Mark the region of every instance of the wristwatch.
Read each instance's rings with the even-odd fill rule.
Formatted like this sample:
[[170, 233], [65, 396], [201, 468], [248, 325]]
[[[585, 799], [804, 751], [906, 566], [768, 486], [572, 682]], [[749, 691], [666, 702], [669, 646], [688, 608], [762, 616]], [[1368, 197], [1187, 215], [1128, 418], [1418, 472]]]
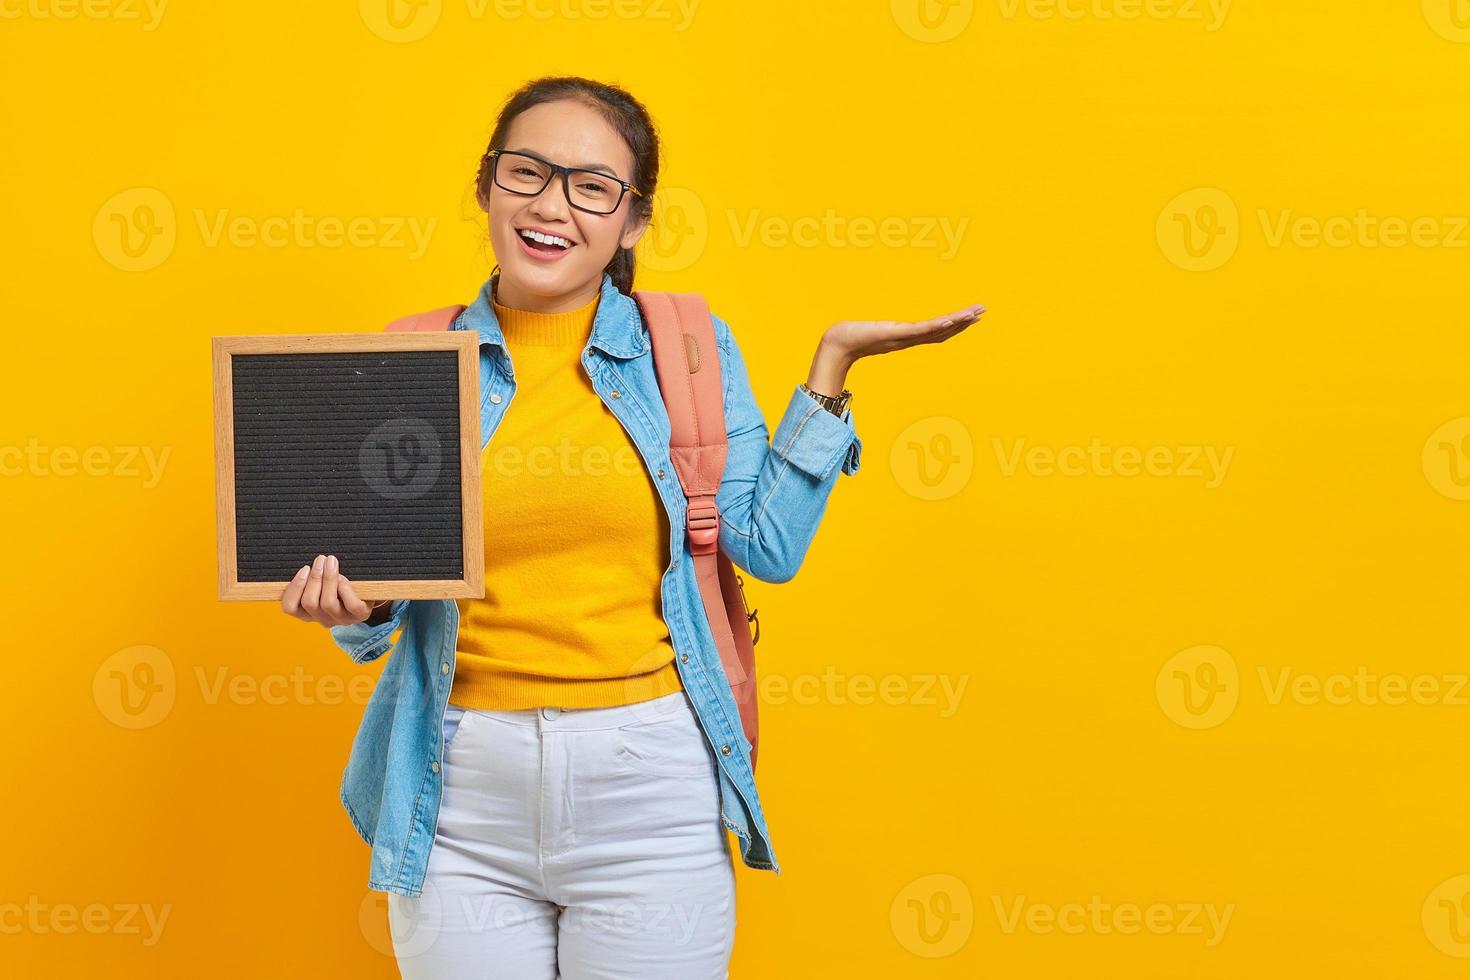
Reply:
[[840, 418], [847, 409], [852, 397], [852, 392], [845, 387], [839, 396], [834, 396], [819, 394], [808, 387], [806, 383], [802, 382], [799, 387], [824, 408]]

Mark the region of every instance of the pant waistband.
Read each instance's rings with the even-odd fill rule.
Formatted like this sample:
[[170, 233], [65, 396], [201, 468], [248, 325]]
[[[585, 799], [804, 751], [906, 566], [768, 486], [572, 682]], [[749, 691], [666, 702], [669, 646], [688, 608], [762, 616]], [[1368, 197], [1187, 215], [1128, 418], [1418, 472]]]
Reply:
[[681, 689], [652, 699], [621, 705], [585, 708], [564, 708], [553, 706], [525, 709], [505, 710], [462, 708], [466, 712], [473, 712], [478, 716], [506, 723], [551, 730], [587, 731], [620, 728], [628, 725], [653, 723], [674, 717], [687, 709], [687, 693]]

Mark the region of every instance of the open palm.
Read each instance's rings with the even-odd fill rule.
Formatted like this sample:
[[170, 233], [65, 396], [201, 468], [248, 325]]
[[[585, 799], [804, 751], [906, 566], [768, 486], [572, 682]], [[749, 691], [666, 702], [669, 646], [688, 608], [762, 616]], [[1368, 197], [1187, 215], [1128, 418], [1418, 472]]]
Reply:
[[889, 352], [921, 344], [936, 343], [949, 339], [978, 321], [985, 310], [984, 305], [977, 304], [927, 320], [915, 322], [895, 321], [846, 321], [834, 324], [825, 331], [824, 339], [854, 358]]

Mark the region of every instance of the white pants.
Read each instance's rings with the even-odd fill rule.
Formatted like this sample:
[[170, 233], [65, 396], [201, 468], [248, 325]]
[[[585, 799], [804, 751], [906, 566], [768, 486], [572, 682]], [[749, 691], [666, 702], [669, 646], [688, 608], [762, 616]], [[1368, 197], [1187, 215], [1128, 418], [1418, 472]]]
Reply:
[[716, 761], [683, 690], [647, 701], [606, 708], [484, 711], [450, 705], [445, 716], [444, 794], [422, 896], [389, 895], [389, 922], [399, 966], [404, 980], [724, 980], [733, 947], [734, 879], [731, 851], [721, 821]]

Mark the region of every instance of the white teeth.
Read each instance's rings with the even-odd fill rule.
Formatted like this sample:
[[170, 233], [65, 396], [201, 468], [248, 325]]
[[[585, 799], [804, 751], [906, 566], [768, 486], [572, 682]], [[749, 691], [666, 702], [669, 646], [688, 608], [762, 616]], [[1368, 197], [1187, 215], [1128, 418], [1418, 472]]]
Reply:
[[522, 237], [539, 242], [553, 244], [566, 248], [570, 248], [572, 243], [568, 240], [559, 236], [549, 235], [527, 229], [523, 229], [518, 231]]

